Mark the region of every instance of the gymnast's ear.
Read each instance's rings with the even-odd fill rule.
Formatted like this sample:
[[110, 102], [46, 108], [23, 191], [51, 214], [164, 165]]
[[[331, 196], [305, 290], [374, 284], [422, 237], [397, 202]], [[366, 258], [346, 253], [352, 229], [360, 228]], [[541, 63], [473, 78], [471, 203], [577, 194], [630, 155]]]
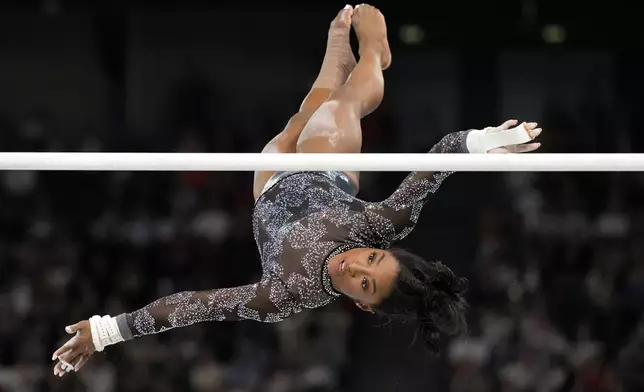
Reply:
[[364, 311], [372, 313], [372, 314], [375, 313], [374, 310], [373, 306], [363, 304], [357, 301], [355, 303], [357, 307]]

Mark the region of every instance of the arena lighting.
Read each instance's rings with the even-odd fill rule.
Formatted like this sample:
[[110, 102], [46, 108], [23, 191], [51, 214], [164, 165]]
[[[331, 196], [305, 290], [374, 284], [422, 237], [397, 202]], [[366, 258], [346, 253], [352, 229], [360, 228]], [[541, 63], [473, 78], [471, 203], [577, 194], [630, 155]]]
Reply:
[[418, 45], [424, 40], [425, 34], [424, 30], [421, 26], [413, 24], [409, 24], [407, 25], [403, 25], [400, 29], [399, 34], [400, 40], [404, 43], [408, 45]]
[[270, 154], [244, 153], [95, 153], [24, 153], [0, 153], [0, 170], [67, 171], [253, 171], [257, 170], [272, 171], [325, 171], [330, 170], [391, 172], [410, 171], [457, 171], [480, 172], [599, 172], [644, 171], [644, 154], [544, 154], [538, 153], [516, 154]]
[[564, 27], [559, 25], [545, 25], [542, 30], [542, 37], [545, 42], [549, 44], [560, 44], [564, 42], [566, 38], [567, 33]]

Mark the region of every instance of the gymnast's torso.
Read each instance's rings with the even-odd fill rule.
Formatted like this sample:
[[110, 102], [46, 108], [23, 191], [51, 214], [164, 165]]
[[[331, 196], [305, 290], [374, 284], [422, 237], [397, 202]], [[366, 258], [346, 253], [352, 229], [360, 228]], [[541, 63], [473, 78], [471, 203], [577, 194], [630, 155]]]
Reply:
[[285, 292], [284, 297], [291, 297], [295, 306], [289, 311], [296, 312], [303, 308], [316, 308], [326, 305], [339, 295], [332, 288], [327, 269], [328, 261], [335, 255], [356, 247], [375, 247], [374, 238], [369, 235], [369, 225], [365, 213], [368, 203], [358, 199], [338, 186], [333, 176], [342, 174], [315, 172], [288, 173], [258, 198], [253, 214], [253, 231], [262, 263], [264, 276], [263, 280], [274, 278], [279, 279]]
[[[298, 172], [285, 175], [275, 182], [258, 198], [253, 213], [253, 229], [263, 269], [260, 282], [238, 287], [177, 293], [160, 299], [134, 312], [120, 315], [116, 317], [121, 334], [127, 339], [159, 332], [204, 321], [242, 320], [246, 319], [264, 322], [277, 322], [305, 309], [325, 306], [340, 295], [333, 290], [327, 268], [328, 261], [335, 255], [357, 247], [388, 249], [394, 243], [404, 238], [412, 231], [429, 196], [435, 192], [450, 172], [411, 172], [388, 198], [379, 202], [368, 202], [359, 199], [338, 184], [337, 178], [326, 172]], [[458, 153], [467, 152], [465, 141], [467, 130], [447, 135], [431, 149], [432, 153]]]
[[[411, 173], [391, 197], [381, 202], [372, 203], [358, 199], [335, 177], [343, 174], [332, 172], [298, 172], [285, 175], [262, 194], [257, 201], [253, 214], [253, 230], [263, 268], [263, 280], [278, 279], [282, 285], [275, 285], [275, 290], [283, 290], [279, 297], [292, 299], [292, 304], [285, 307], [289, 314], [298, 312], [303, 308], [315, 308], [324, 306], [340, 295], [333, 289], [328, 271], [328, 262], [335, 255], [357, 247], [387, 249], [395, 242], [407, 236], [414, 226], [427, 196], [435, 191], [448, 173]], [[463, 152], [466, 132], [457, 132], [447, 136], [433, 148], [431, 152]]]

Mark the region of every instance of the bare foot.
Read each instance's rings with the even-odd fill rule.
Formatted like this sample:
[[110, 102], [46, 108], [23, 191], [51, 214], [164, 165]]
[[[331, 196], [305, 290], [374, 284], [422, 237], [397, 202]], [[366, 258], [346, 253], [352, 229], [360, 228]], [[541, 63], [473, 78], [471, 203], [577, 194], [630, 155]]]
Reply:
[[367, 51], [373, 51], [380, 57], [382, 69], [385, 70], [390, 66], [392, 57], [387, 38], [387, 31], [384, 17], [378, 9], [370, 5], [365, 4], [361, 4], [355, 7], [352, 19], [352, 24], [358, 38], [361, 54]]
[[339, 54], [336, 59], [338, 62], [338, 66], [342, 68], [345, 73], [345, 81], [356, 65], [356, 60], [351, 48], [350, 41], [350, 31], [352, 23], [352, 17], [354, 10], [351, 5], [346, 5], [337, 15], [332, 21], [329, 28], [327, 43], [327, 52], [332, 48], [338, 48], [334, 51]]

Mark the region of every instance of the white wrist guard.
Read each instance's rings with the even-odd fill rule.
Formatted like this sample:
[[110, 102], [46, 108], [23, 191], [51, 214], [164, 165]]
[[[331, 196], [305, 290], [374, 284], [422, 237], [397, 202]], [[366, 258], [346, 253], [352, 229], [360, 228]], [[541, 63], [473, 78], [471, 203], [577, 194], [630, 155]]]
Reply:
[[115, 318], [108, 315], [104, 316], [93, 316], [89, 321], [91, 330], [92, 338], [96, 351], [103, 351], [106, 346], [113, 345], [120, 342], [123, 342], [124, 340], [119, 329]]
[[469, 132], [466, 139], [466, 143], [469, 153], [481, 153], [485, 154], [492, 149], [507, 146], [522, 144], [530, 141], [533, 139], [525, 128], [523, 122], [516, 127], [498, 132], [493, 132], [495, 128], [491, 127], [480, 130], [473, 130]]

